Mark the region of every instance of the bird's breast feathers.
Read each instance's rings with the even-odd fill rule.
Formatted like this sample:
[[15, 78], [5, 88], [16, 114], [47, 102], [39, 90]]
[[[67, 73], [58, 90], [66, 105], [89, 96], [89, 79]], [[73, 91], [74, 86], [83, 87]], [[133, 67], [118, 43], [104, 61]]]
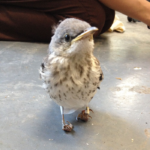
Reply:
[[63, 57], [56, 56], [50, 55], [49, 56], [44, 63], [44, 65], [41, 65], [40, 74], [42, 78], [44, 81], [44, 88], [46, 88], [50, 96], [57, 104], [66, 107], [64, 108], [78, 107], [82, 107], [88, 104], [93, 97], [95, 93], [98, 86], [99, 86], [100, 82], [99, 77], [100, 79], [100, 75], [102, 72], [98, 61], [92, 54], [81, 59], [82, 58], [75, 57], [70, 59]]

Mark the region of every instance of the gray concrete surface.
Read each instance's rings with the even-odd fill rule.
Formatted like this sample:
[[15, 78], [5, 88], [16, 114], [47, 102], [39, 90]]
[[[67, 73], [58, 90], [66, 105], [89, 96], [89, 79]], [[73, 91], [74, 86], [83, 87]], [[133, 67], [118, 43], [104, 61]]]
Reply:
[[[61, 130], [61, 119], [59, 107], [52, 101], [50, 99], [47, 93], [41, 88], [42, 82], [39, 78], [38, 70], [43, 57], [46, 56], [48, 44], [16, 42], [0, 42], [0, 150], [83, 150], [150, 150], [150, 32], [144, 24], [140, 22], [136, 23], [128, 23], [126, 16], [118, 13], [122, 22], [125, 24], [126, 32], [122, 34], [120, 33], [105, 33], [100, 38], [95, 40], [95, 49], [94, 53], [100, 61], [104, 74], [104, 80], [101, 85], [101, 90], [98, 90], [93, 100], [91, 101], [90, 106], [93, 110], [92, 118], [88, 123], [76, 122], [75, 118], [78, 112], [65, 116], [66, 119], [75, 125], [73, 133], [66, 133]], [[139, 70], [134, 70], [136, 66]]]

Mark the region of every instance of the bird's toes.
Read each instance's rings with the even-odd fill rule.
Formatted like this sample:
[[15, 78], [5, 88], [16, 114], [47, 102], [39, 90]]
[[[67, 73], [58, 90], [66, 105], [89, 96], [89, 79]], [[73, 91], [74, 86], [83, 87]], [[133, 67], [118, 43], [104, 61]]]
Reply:
[[84, 113], [81, 112], [76, 119], [78, 121], [82, 121], [87, 122], [89, 118], [93, 118], [88, 114]]
[[68, 124], [63, 125], [63, 128], [62, 129], [67, 132], [71, 132], [73, 129], [73, 125], [69, 122], [67, 120]]
[[94, 113], [95, 112], [91, 109], [88, 110]]

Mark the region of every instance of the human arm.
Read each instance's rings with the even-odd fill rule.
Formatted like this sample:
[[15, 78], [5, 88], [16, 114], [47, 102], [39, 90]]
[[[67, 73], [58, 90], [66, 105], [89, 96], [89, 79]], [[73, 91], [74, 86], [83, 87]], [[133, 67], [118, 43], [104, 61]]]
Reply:
[[150, 2], [149, 2], [145, 0], [129, 0], [131, 1], [125, 0], [98, 0], [110, 8], [118, 11], [124, 13], [122, 14], [126, 14], [126, 15], [139, 20], [145, 23], [149, 26], [150, 26]]

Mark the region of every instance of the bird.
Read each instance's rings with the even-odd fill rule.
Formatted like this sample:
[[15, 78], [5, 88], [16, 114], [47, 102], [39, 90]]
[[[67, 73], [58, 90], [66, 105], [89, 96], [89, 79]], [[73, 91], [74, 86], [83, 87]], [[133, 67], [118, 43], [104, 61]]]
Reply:
[[86, 108], [77, 116], [77, 120], [88, 121], [89, 118], [91, 118], [90, 113], [93, 110], [89, 108], [89, 104], [96, 92], [97, 88], [100, 89], [100, 84], [104, 77], [100, 64], [99, 60], [93, 55], [94, 45], [93, 35], [99, 28], [91, 26], [88, 22], [79, 19], [73, 18], [67, 18], [62, 21], [56, 26], [48, 48], [48, 55], [44, 58], [39, 70], [40, 76], [43, 81], [43, 86], [46, 90], [52, 100], [60, 106], [60, 110], [62, 118], [62, 129], [67, 132], [72, 131], [74, 126], [68, 121], [65, 121], [64, 114], [70, 114], [81, 108]]

